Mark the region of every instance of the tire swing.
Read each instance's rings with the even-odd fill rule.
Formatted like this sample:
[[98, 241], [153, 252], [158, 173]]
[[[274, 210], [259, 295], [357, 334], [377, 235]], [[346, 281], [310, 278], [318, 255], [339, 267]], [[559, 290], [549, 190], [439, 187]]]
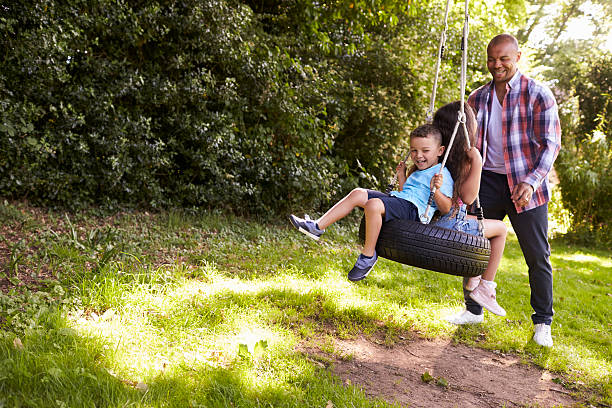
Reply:
[[[425, 213], [420, 216], [422, 222], [397, 219], [383, 223], [376, 245], [376, 250], [379, 256], [397, 262], [434, 271], [458, 276], [471, 277], [483, 274], [488, 264], [491, 251], [490, 242], [484, 236], [483, 215], [478, 196], [475, 202], [480, 236], [427, 224], [427, 214], [431, 206], [436, 188], [433, 186]], [[443, 160], [440, 171], [444, 168], [459, 126], [461, 123], [469, 147], [470, 143], [465, 121], [464, 100], [466, 77], [468, 21], [468, 0], [465, 0], [465, 20], [463, 30], [461, 76], [461, 106], [456, 124]], [[430, 105], [427, 114], [427, 122], [432, 121], [440, 62], [443, 56], [449, 6], [450, 0], [447, 0], [443, 31], [441, 35], [434, 82]], [[359, 231], [360, 240], [365, 241], [365, 217], [363, 217]], [[397, 184], [397, 174], [395, 174], [387, 190], [388, 194]], [[402, 160], [405, 164], [409, 156]]]

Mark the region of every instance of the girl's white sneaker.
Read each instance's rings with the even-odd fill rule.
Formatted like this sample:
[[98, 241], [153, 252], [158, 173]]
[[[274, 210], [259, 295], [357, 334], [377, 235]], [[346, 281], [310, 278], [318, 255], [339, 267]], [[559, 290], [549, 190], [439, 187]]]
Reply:
[[480, 284], [469, 294], [470, 298], [477, 302], [481, 306], [485, 308], [491, 312], [499, 316], [506, 316], [506, 311], [497, 303], [496, 299], [496, 295], [495, 284], [491, 284], [485, 283], [489, 281], [481, 280]]
[[467, 310], [465, 310], [453, 316], [446, 317], [446, 319], [449, 323], [457, 325], [471, 324], [475, 324], [482, 323], [484, 319], [484, 314], [476, 315]]

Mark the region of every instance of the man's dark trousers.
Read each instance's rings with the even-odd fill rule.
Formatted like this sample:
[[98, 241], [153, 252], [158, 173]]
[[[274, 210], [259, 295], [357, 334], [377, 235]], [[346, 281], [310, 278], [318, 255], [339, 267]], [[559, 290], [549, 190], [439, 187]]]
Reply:
[[[553, 281], [552, 268], [550, 262], [550, 247], [548, 241], [548, 214], [547, 203], [533, 209], [518, 214], [512, 201], [506, 175], [483, 170], [481, 180], [481, 186], [479, 196], [485, 218], [502, 220], [507, 214], [515, 232], [528, 267], [529, 280], [531, 291], [531, 305], [533, 309], [532, 320], [534, 324], [545, 323], [551, 325], [553, 313]], [[482, 314], [482, 307], [472, 300], [469, 296], [469, 292], [464, 289], [464, 296], [467, 310], [474, 314]], [[507, 296], [513, 296], [509, 292]]]

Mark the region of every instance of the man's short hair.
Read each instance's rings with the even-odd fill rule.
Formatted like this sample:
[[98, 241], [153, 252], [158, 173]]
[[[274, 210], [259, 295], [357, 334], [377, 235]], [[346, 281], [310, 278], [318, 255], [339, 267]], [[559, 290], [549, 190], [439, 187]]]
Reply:
[[503, 43], [510, 43], [514, 45], [517, 51], [519, 50], [519, 46], [518, 41], [513, 35], [507, 33], [503, 33], [496, 36], [492, 38], [488, 45], [487, 49], [488, 49], [496, 45]]

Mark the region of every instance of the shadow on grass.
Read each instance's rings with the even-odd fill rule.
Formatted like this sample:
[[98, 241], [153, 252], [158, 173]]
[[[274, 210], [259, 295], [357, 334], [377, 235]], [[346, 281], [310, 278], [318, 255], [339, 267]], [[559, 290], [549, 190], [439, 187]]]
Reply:
[[[175, 365], [153, 377], [144, 379], [145, 383], [138, 383], [132, 379], [119, 378], [104, 367], [112, 366], [113, 352], [103, 340], [93, 337], [82, 336], [66, 326], [62, 317], [58, 313], [46, 318], [43, 326], [19, 337], [4, 331], [0, 344], [0, 406], [31, 407], [81, 407], [88, 406], [105, 407], [128, 406], [203, 407], [324, 407], [329, 400], [336, 406], [385, 407], [391, 406], [380, 401], [368, 399], [362, 392], [352, 387], [346, 387], [328, 372], [296, 355], [280, 355], [273, 362], [269, 357], [258, 360], [237, 358], [226, 367], [213, 367], [203, 363], [196, 366]], [[280, 360], [280, 367], [273, 367]]]
[[0, 406], [18, 407], [89, 406], [120, 406], [123, 401], [138, 401], [139, 397], [137, 392], [109, 373], [103, 366], [107, 351], [102, 343], [95, 339], [81, 337], [73, 330], [65, 326], [59, 315], [55, 315], [50, 323], [43, 327], [28, 331], [20, 337], [4, 332], [0, 345]]

